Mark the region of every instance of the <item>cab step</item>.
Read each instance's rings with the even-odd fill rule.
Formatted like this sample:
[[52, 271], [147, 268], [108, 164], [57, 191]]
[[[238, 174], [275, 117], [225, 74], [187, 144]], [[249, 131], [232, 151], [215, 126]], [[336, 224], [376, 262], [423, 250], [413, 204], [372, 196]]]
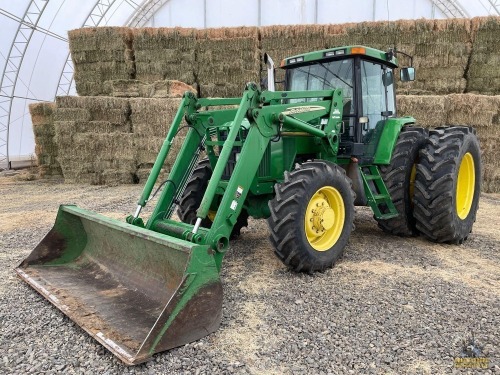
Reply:
[[368, 203], [372, 209], [376, 218], [380, 220], [390, 219], [399, 216], [399, 215], [393, 203], [389, 193], [381, 176], [378, 167], [375, 165], [364, 165], [359, 167], [363, 182], [364, 188]]

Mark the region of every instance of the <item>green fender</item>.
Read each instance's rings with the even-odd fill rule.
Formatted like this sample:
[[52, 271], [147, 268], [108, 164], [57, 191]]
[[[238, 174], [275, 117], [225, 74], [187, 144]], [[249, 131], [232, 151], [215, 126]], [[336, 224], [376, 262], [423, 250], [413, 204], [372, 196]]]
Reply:
[[393, 151], [402, 128], [406, 125], [414, 124], [416, 120], [412, 117], [408, 116], [409, 117], [390, 118], [386, 120], [375, 152], [373, 164], [379, 165], [390, 164], [391, 159]]

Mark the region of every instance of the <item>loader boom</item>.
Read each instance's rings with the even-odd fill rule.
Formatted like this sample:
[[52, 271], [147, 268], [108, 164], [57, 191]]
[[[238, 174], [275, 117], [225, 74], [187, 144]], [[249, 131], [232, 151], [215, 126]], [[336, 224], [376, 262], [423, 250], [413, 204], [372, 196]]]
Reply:
[[[236, 99], [198, 99], [190, 92], [186, 93], [145, 186], [138, 204], [140, 208], [144, 207], [158, 178], [159, 172], [168, 154], [173, 138], [179, 130], [181, 119], [185, 119], [189, 130], [167, 180], [162, 193], [151, 216], [145, 225], [140, 217], [136, 215], [127, 217], [127, 222], [161, 233], [195, 243], [209, 245], [214, 252], [217, 266], [221, 268], [223, 254], [228, 248], [230, 234], [243, 207], [260, 165], [271, 140], [277, 137], [284, 129], [294, 132], [303, 132], [319, 138], [324, 157], [334, 160], [338, 146], [342, 114], [342, 90], [303, 91], [299, 92], [283, 92], [259, 91], [255, 84], [248, 83], [237, 108], [217, 110], [209, 109], [215, 106], [230, 106], [236, 103]], [[180, 195], [189, 175], [203, 148], [207, 147], [207, 154], [214, 156], [214, 144], [210, 139], [211, 134], [222, 128], [228, 128], [227, 136], [224, 140], [222, 149], [217, 156], [213, 173], [197, 212], [197, 220], [195, 224], [178, 223], [170, 218], [176, 200]], [[235, 146], [242, 148], [229, 181], [224, 181], [222, 176]], [[200, 227], [201, 221], [207, 217], [218, 191], [222, 193], [211, 228]], [[307, 103], [282, 103], [291, 99], [315, 99], [313, 107]], [[317, 119], [319, 126], [313, 126], [308, 123]], [[244, 139], [240, 136], [243, 130], [247, 133]], [[209, 110], [200, 111], [203, 107]]]

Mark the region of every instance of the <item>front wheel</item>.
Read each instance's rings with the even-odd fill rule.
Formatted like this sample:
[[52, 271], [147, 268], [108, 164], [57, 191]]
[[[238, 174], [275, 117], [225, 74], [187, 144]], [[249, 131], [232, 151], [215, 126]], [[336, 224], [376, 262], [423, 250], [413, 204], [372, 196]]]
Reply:
[[353, 228], [354, 210], [354, 195], [351, 184], [343, 169], [332, 163], [324, 161], [305, 162], [291, 173], [285, 172], [285, 179], [283, 183], [275, 185], [275, 198], [268, 203], [272, 215], [268, 218], [268, 223], [271, 233], [270, 239], [275, 249], [275, 254], [287, 265], [295, 271], [311, 272], [323, 270], [332, 266], [342, 255]]

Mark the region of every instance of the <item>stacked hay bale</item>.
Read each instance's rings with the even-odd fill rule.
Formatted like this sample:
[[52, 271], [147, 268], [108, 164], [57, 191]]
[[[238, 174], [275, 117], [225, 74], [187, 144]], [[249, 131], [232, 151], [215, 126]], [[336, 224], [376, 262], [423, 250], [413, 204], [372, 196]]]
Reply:
[[133, 47], [135, 55], [136, 79], [145, 83], [152, 83], [156, 81], [171, 80], [178, 80], [191, 85], [195, 85], [195, 77], [194, 73], [195, 63], [195, 34], [194, 29], [176, 28], [140, 28], [133, 31]]
[[[395, 33], [396, 39], [396, 48], [415, 57], [413, 62], [417, 72], [417, 77], [416, 81], [399, 85], [398, 92], [406, 94], [429, 95], [457, 93], [465, 92], [466, 82], [465, 75], [472, 46], [471, 41], [470, 20], [464, 19], [432, 20], [419, 19], [408, 21], [397, 21], [391, 25]], [[402, 65], [409, 64], [406, 58], [400, 57]]]
[[500, 42], [500, 17], [486, 17], [484, 18], [474, 18], [472, 21], [472, 29], [474, 38], [469, 70], [467, 76], [468, 82], [467, 91], [477, 93], [492, 95], [500, 95]]
[[399, 95], [397, 98], [397, 116], [412, 116], [416, 119], [418, 126], [422, 126], [427, 128], [432, 127], [436, 127], [445, 125], [447, 121], [447, 114], [448, 106], [447, 96], [429, 95]]
[[353, 45], [363, 45], [382, 50], [387, 51], [389, 47], [394, 47], [396, 39], [395, 28], [395, 24], [388, 22], [363, 22], [361, 23], [355, 23], [327, 25], [325, 27], [325, 35], [326, 47], [329, 48]]
[[247, 82], [254, 82], [259, 83], [260, 79], [260, 68], [259, 33], [256, 27], [205, 29], [196, 31], [196, 73], [197, 81], [200, 86], [200, 97], [240, 97]]
[[500, 192], [500, 147], [499, 143], [500, 135], [500, 96], [492, 96], [468, 94], [460, 95], [449, 95], [447, 99], [448, 101], [448, 114], [447, 123], [455, 125], [469, 125], [475, 127], [480, 142], [483, 167], [483, 185], [482, 190], [486, 192]]
[[73, 30], [68, 33], [69, 37], [69, 44], [75, 71], [74, 77], [78, 94], [84, 96], [107, 95], [110, 91], [110, 82], [116, 80], [130, 79], [134, 78], [135, 74], [134, 58], [132, 48], [132, 35], [130, 29], [122, 27], [100, 27], [96, 28], [85, 28]]
[[179, 81], [173, 80], [158, 81], [149, 84], [136, 80], [118, 80], [112, 82], [111, 89], [111, 96], [116, 97], [132, 97], [155, 98], [177, 97], [181, 97], [186, 91], [190, 91], [196, 94], [196, 90], [191, 86]]
[[[131, 110], [130, 114], [130, 118], [133, 130], [134, 142], [135, 149], [136, 175], [139, 181], [144, 180], [149, 174], [158, 153], [162, 145], [181, 102], [181, 98], [155, 98], [151, 99], [141, 98], [134, 98], [129, 101]], [[187, 129], [179, 131], [179, 136], [175, 138], [169, 155], [163, 167], [163, 173], [169, 171], [179, 151]]]
[[398, 108], [398, 116], [411, 116], [415, 117], [419, 126], [428, 127], [436, 127], [446, 125], [462, 125], [473, 126], [476, 130], [480, 143], [483, 168], [483, 183], [482, 190], [486, 192], [500, 192], [500, 161], [498, 157], [500, 150], [498, 143], [500, 136], [500, 96], [492, 96], [469, 94], [452, 94], [437, 96], [433, 95], [429, 96], [421, 95], [399, 96], [397, 100]]
[[32, 121], [35, 140], [35, 153], [37, 157], [39, 168], [39, 173], [41, 178], [62, 177], [62, 171], [58, 161], [58, 147], [54, 139], [54, 118], [53, 114], [55, 109], [55, 103], [45, 102], [40, 103], [34, 103], [29, 105], [29, 109]]
[[[262, 53], [268, 53], [278, 67], [280, 65], [280, 61], [287, 57], [316, 50], [320, 50], [325, 49], [326, 45], [325, 36], [325, 25], [292, 25], [288, 26], [269, 26], [260, 28], [261, 48]], [[276, 70], [276, 81], [284, 81], [284, 72], [281, 68]], [[261, 78], [267, 76], [264, 64], [262, 68]]]
[[94, 184], [106, 184], [133, 183], [135, 178], [134, 173], [136, 168], [134, 140], [130, 118], [130, 106], [127, 99], [104, 97], [58, 97], [56, 100], [57, 106], [54, 117], [55, 123], [55, 140], [59, 149], [59, 159], [66, 182], [82, 182]]

